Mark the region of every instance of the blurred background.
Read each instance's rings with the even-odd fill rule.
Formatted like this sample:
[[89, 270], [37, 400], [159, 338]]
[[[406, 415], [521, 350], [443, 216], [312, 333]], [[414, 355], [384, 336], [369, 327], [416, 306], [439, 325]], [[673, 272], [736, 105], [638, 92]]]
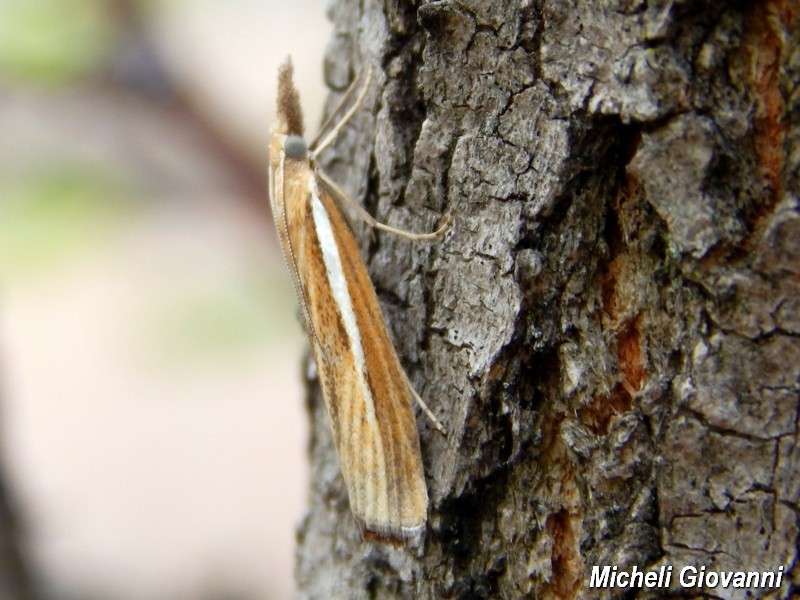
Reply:
[[310, 130], [319, 123], [325, 92], [320, 68], [330, 32], [323, 0], [147, 0], [0, 0], [0, 599], [23, 597], [73, 599], [291, 598], [295, 527], [307, 498], [306, 429], [299, 363], [305, 344], [269, 214], [265, 191], [268, 132], [273, 117], [277, 66], [291, 52]]

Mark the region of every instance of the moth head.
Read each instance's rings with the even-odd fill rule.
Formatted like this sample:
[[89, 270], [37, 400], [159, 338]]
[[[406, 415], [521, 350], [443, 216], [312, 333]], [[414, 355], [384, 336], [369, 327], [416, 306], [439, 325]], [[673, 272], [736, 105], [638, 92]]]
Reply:
[[277, 133], [302, 137], [303, 133], [303, 118], [299, 95], [293, 80], [293, 66], [290, 57], [279, 68], [278, 87], [277, 120], [275, 131]]
[[283, 150], [286, 158], [298, 160], [308, 158], [308, 147], [303, 137], [299, 135], [291, 134], [285, 137], [283, 141]]

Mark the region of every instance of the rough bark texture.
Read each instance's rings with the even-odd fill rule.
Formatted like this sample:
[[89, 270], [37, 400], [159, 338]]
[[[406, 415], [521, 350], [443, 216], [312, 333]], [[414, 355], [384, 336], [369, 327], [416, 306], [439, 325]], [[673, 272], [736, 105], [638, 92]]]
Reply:
[[455, 228], [441, 243], [415, 244], [383, 234], [363, 247], [402, 359], [416, 387], [449, 429], [446, 439], [419, 417], [431, 508], [425, 544], [418, 552], [362, 542], [350, 515], [319, 392], [311, 381], [313, 483], [309, 513], [300, 527], [297, 576], [303, 598], [566, 598], [622, 595], [623, 590], [600, 591], [587, 588], [592, 564], [646, 567], [696, 565], [718, 570], [786, 570], [780, 591], [716, 590], [721, 597], [791, 596], [800, 581], [797, 562], [800, 449], [798, 445], [798, 382], [800, 378], [800, 14], [797, 1], [711, 2], [549, 0], [404, 2], [339, 0], [331, 8], [335, 31], [326, 59], [327, 83], [338, 92], [369, 64], [379, 76], [364, 109], [327, 157], [327, 171], [381, 220], [413, 230], [431, 229], [445, 211], [456, 216]]

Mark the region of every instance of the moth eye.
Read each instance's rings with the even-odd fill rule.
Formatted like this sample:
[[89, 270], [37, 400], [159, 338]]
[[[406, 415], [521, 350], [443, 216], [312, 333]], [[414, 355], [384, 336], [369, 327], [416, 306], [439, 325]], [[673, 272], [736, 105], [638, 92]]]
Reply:
[[301, 159], [306, 158], [308, 150], [305, 140], [301, 136], [295, 135], [288, 135], [284, 141], [283, 147], [286, 157], [292, 159]]

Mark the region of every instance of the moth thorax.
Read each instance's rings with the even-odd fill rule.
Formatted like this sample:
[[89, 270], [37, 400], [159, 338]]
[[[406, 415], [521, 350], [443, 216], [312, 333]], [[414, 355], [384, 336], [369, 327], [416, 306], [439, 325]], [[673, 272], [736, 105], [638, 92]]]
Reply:
[[284, 152], [286, 157], [290, 159], [303, 159], [307, 157], [308, 149], [306, 142], [301, 136], [292, 134], [286, 137], [283, 143]]

